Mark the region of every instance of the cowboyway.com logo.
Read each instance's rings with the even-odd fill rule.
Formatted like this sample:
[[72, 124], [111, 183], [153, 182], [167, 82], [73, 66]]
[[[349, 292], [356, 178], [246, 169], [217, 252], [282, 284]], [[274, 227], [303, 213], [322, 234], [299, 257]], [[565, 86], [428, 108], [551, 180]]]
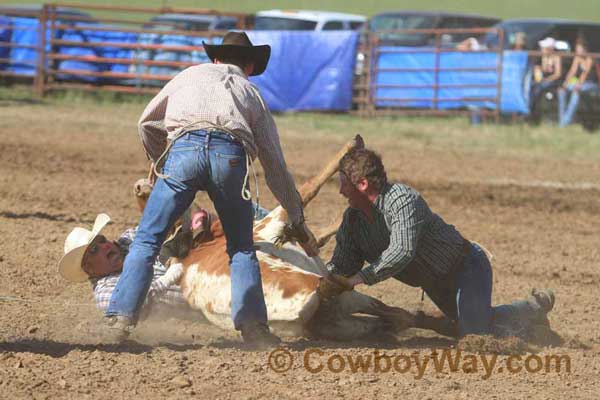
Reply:
[[[571, 373], [571, 360], [569, 355], [551, 355], [539, 356], [534, 354], [524, 355], [511, 355], [501, 359], [497, 354], [465, 354], [460, 350], [433, 350], [428, 354], [419, 353], [403, 354], [388, 353], [377, 350], [367, 354], [347, 354], [329, 353], [317, 348], [311, 348], [304, 351], [301, 358], [301, 367], [311, 373], [323, 373], [327, 372], [336, 373], [412, 373], [415, 379], [421, 379], [428, 370], [439, 373], [447, 372], [480, 373], [483, 379], [487, 379], [494, 373], [507, 373], [514, 374], [521, 373], [559, 372]], [[288, 349], [278, 348], [269, 353], [268, 364], [271, 369], [279, 374], [290, 370], [294, 365], [294, 356]]]

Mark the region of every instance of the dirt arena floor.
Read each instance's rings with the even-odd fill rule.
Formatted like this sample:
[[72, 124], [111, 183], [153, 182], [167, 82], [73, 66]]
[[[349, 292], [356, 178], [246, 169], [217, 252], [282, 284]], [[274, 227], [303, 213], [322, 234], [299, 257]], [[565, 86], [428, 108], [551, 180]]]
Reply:
[[[109, 238], [136, 224], [139, 217], [131, 193], [132, 182], [146, 175], [146, 163], [135, 130], [136, 111], [98, 113], [92, 107], [51, 109], [29, 104], [10, 104], [14, 109], [3, 118], [0, 139], [0, 398], [150, 398], [308, 398], [455, 399], [478, 398], [511, 399], [597, 399], [600, 392], [600, 306], [597, 302], [599, 288], [600, 162], [561, 161], [548, 158], [530, 159], [491, 154], [409, 148], [405, 143], [365, 133], [366, 144], [382, 153], [391, 179], [407, 182], [422, 192], [432, 208], [460, 229], [466, 237], [484, 244], [493, 255], [495, 305], [526, 296], [532, 287], [552, 287], [558, 298], [549, 320], [561, 339], [552, 346], [473, 340], [464, 344], [419, 330], [410, 330], [392, 340], [345, 343], [286, 338], [287, 348], [294, 361], [290, 369], [280, 374], [269, 367], [269, 352], [247, 351], [235, 333], [221, 331], [198, 318], [175, 318], [169, 314], [141, 323], [130, 342], [120, 345], [101, 345], [90, 338], [89, 330], [101, 317], [93, 304], [89, 283], [67, 284], [55, 271], [67, 233], [75, 226], [90, 227], [97, 213], [107, 212], [115, 222], [106, 229]], [[309, 178], [352, 134], [314, 138], [301, 131], [281, 132], [284, 149], [298, 183]], [[363, 290], [387, 303], [413, 310], [434, 308], [427, 298], [421, 302], [421, 292], [391, 280]], [[307, 211], [309, 222], [316, 232], [333, 222], [342, 211], [345, 203], [337, 193], [337, 181], [332, 179]], [[430, 360], [434, 349], [458, 354], [471, 365], [461, 362], [457, 371], [436, 371], [431, 362], [420, 374], [416, 361]], [[352, 359], [384, 354], [400, 362], [393, 368], [352, 372]], [[555, 355], [568, 357], [570, 368], [563, 363], [560, 373], [552, 366], [539, 370], [537, 363]], [[486, 358], [498, 354], [494, 370], [486, 377], [482, 359], [472, 364], [478, 348]], [[268, 208], [276, 204], [260, 177], [262, 201]], [[509, 372], [505, 362], [514, 355], [521, 372]], [[326, 260], [331, 253], [331, 242], [323, 252]], [[302, 365], [308, 356], [310, 371]]]

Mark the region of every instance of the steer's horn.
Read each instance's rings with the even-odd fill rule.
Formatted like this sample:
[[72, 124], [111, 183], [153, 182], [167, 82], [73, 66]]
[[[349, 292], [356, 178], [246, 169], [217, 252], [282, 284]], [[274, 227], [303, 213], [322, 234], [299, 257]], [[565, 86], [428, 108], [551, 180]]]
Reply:
[[355, 148], [364, 148], [364, 141], [360, 135], [356, 135], [354, 139], [346, 143], [330, 161], [321, 171], [318, 175], [314, 177], [304, 184], [299, 191], [302, 199], [303, 208], [317, 195], [320, 189], [331, 176], [337, 172], [340, 161], [346, 153]]

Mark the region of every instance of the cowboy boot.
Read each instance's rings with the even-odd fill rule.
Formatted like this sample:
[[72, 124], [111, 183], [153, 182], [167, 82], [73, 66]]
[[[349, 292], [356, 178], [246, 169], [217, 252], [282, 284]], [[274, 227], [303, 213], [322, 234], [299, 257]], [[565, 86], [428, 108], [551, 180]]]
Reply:
[[241, 335], [245, 343], [257, 349], [268, 349], [280, 345], [281, 339], [270, 331], [268, 326], [266, 324], [250, 322], [243, 325], [241, 329]]
[[131, 318], [123, 316], [114, 315], [112, 316], [105, 316], [100, 324], [94, 329], [94, 333], [105, 343], [116, 343], [118, 344], [124, 342], [128, 337], [135, 324]]
[[554, 292], [550, 289], [539, 289], [533, 288], [531, 294], [529, 301], [534, 302], [539, 308], [538, 314], [535, 318], [536, 322], [544, 324], [549, 326], [547, 315], [553, 308], [555, 303], [555, 297]]

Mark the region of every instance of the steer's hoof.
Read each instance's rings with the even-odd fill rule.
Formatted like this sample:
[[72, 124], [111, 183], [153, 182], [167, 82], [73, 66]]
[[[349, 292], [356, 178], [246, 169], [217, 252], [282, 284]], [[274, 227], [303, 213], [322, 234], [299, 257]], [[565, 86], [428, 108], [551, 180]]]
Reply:
[[134, 195], [137, 197], [147, 198], [150, 194], [153, 188], [153, 187], [149, 180], [144, 178], [145, 179], [140, 179], [135, 182], [133, 189]]

